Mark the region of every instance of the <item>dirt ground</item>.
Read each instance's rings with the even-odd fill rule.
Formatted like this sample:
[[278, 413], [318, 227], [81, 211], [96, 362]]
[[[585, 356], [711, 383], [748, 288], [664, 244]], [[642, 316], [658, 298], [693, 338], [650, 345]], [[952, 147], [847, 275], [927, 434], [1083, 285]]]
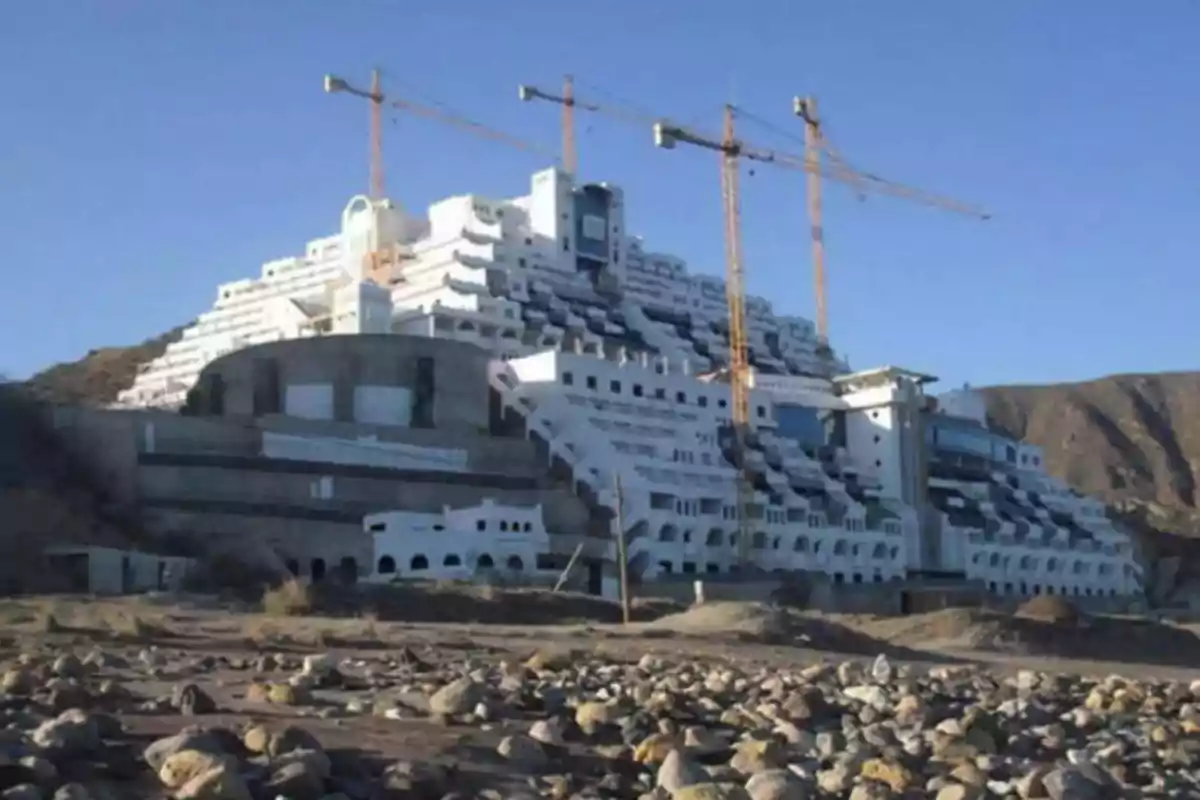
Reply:
[[[265, 652], [298, 659], [306, 654], [328, 652], [368, 667], [373, 660], [405, 650], [428, 663], [518, 661], [535, 652], [598, 652], [613, 660], [635, 661], [644, 654], [770, 666], [873, 658], [882, 652], [895, 662], [922, 664], [971, 661], [1005, 674], [1021, 668], [1100, 675], [1111, 674], [1190, 680], [1200, 661], [1200, 640], [1192, 630], [1138, 620], [1110, 618], [1058, 622], [1017, 618], [978, 610], [955, 609], [901, 618], [831, 616], [755, 604], [716, 603], [686, 610], [669, 607], [641, 611], [645, 619], [628, 626], [567, 615], [568, 624], [483, 624], [475, 619], [503, 620], [504, 598], [493, 593], [475, 599], [497, 607], [481, 615], [470, 601], [459, 600], [468, 622], [389, 621], [375, 616], [269, 616], [243, 604], [202, 597], [151, 596], [110, 600], [50, 597], [0, 602], [0, 662], [47, 647], [85, 652], [98, 646], [135, 662], [145, 649], [158, 649], [168, 666], [154, 676], [134, 669], [120, 676], [138, 698], [162, 698], [182, 679], [169, 667], [204, 660], [211, 664], [201, 684], [192, 672], [188, 678], [213, 696], [222, 712], [204, 721], [238, 728], [253, 723], [298, 724], [312, 732], [333, 753], [341, 749], [381, 761], [408, 760], [453, 763], [477, 772], [482, 786], [501, 767], [495, 757], [497, 731], [441, 724], [417, 713], [403, 721], [370, 714], [356, 716], [250, 703], [244, 694], [254, 674], [248, 663]], [[124, 713], [121, 719], [134, 736], [146, 741], [179, 731], [179, 718], [153, 713]], [[543, 597], [521, 600], [515, 606], [536, 608], [540, 619], [559, 601]], [[339, 711], [346, 698], [331, 697], [329, 711]], [[1127, 653], [1137, 653], [1141, 662], [1122, 661]], [[612, 608], [594, 616], [611, 620]], [[588, 610], [572, 604], [572, 615]]]

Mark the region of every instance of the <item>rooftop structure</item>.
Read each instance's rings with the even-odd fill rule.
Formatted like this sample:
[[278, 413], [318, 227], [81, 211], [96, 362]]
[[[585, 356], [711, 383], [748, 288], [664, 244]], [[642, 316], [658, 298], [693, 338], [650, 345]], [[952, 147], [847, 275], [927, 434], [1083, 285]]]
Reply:
[[[763, 298], [746, 299], [752, 385], [745, 465], [754, 494], [740, 525], [729, 385], [723, 376], [730, 356], [723, 280], [693, 273], [676, 257], [651, 252], [627, 231], [622, 190], [607, 184], [574, 185], [567, 174], [554, 168], [534, 175], [529, 195], [507, 200], [459, 195], [432, 205], [424, 219], [409, 218], [388, 202], [356, 197], [345, 207], [340, 234], [308, 243], [304, 256], [268, 263], [259, 277], [220, 286], [216, 304], [138, 376], [120, 404], [176, 408], [213, 390], [195, 383], [206, 363], [254, 344], [313, 337], [403, 334], [476, 344], [486, 377], [473, 406], [495, 436], [518, 436], [532, 443], [548, 470], [597, 512], [621, 518], [629, 543], [630, 573], [645, 581], [667, 573], [727, 573], [742, 568], [737, 536], [750, 530], [750, 565], [765, 570], [821, 571], [842, 582], [875, 582], [919, 574], [983, 579], [995, 592], [1122, 595], [1140, 592], [1141, 576], [1125, 535], [1104, 518], [1101, 508], [1044, 475], [1036, 448], [992, 434], [969, 392], [936, 401], [924, 392], [934, 377], [892, 367], [848, 374], [847, 364], [820, 347], [811, 321], [776, 314]], [[270, 408], [254, 400], [266, 396], [256, 382], [238, 404], [243, 414], [290, 413], [320, 418], [416, 427], [424, 417], [416, 385], [372, 364], [381, 377], [359, 397], [339, 397], [335, 377], [310, 378], [297, 369], [275, 380]], [[406, 550], [393, 566], [401, 576], [419, 552]], [[379, 252], [391, 253], [384, 276], [377, 273]]]

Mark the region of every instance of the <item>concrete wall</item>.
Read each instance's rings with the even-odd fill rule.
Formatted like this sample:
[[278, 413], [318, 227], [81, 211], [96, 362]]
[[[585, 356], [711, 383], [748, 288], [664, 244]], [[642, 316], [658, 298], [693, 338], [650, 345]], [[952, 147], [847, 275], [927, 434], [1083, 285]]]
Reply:
[[176, 590], [182, 588], [186, 575], [195, 562], [191, 559], [109, 548], [92, 547], [88, 548], [53, 548], [47, 551], [46, 555], [52, 567], [58, 561], [76, 559], [86, 559], [87, 591], [94, 594], [109, 595], [155, 591]]
[[792, 573], [785, 575], [764, 575], [738, 581], [737, 576], [711, 575], [681, 576], [647, 582], [637, 587], [636, 594], [641, 597], [663, 598], [688, 603], [695, 600], [694, 580], [702, 581], [705, 601], [774, 602], [831, 613], [893, 615], [904, 613], [918, 613], [959, 605], [979, 605], [982, 601], [982, 587], [974, 584], [966, 585], [931, 586], [900, 581], [863, 584], [836, 583], [819, 574]]
[[693, 603], [696, 598], [695, 584], [698, 579], [703, 585], [703, 594], [706, 602], [775, 602], [783, 581], [776, 578], [766, 578], [758, 580], [727, 580], [718, 575], [694, 575], [685, 579], [681, 576], [648, 581], [637, 586], [635, 592], [638, 597], [669, 599], [682, 603]]
[[[412, 336], [359, 334], [326, 336], [272, 342], [238, 350], [209, 363], [199, 375], [194, 396], [194, 407], [206, 412], [233, 417], [251, 417], [262, 413], [254, 406], [255, 389], [261, 389], [265, 373], [274, 370], [278, 377], [280, 403], [288, 386], [330, 386], [332, 391], [332, 419], [354, 421], [354, 386], [402, 387], [416, 391], [418, 360], [425, 357], [433, 359], [433, 428], [477, 433], [488, 425], [488, 353], [476, 345], [445, 339]], [[214, 403], [215, 394], [221, 394], [221, 401]]]
[[[448, 424], [436, 430], [359, 424], [350, 421], [293, 419], [279, 415], [202, 417], [160, 411], [63, 408], [53, 410], [54, 425], [77, 453], [112, 487], [118, 501], [138, 509], [149, 532], [168, 535], [194, 547], [196, 554], [255, 552], [274, 569], [289, 558], [301, 563], [303, 573], [314, 559], [322, 560], [330, 572], [345, 559], [354, 559], [362, 575], [374, 561], [371, 539], [362, 532], [361, 516], [366, 513], [395, 510], [434, 512], [477, 505], [485, 498], [513, 506], [542, 505], [554, 551], [570, 553], [581, 537], [589, 534], [585, 555], [600, 558], [607, 548], [586, 504], [548, 474], [546, 464], [531, 441], [492, 437], [486, 433], [487, 405], [482, 352], [473, 346], [434, 340], [432, 352], [450, 352], [454, 363], [464, 370], [462, 380], [478, 365], [482, 398], [440, 405], [437, 420]], [[467, 456], [466, 474], [432, 470], [401, 472], [261, 459], [263, 432], [347, 439], [375, 436], [379, 441], [464, 451]], [[333, 337], [312, 342], [326, 349], [294, 369], [302, 378], [313, 377], [302, 370], [331, 369], [351, 340]], [[449, 373], [437, 388], [437, 398], [454, 393], [453, 374]], [[401, 337], [383, 337], [373, 344], [389, 352]], [[213, 362], [231, 369], [235, 384], [238, 359]], [[301, 363], [299, 349], [279, 351]], [[384, 380], [366, 366], [365, 378]], [[498, 476], [506, 483], [498, 485], [488, 476]], [[281, 343], [297, 347], [310, 341]], [[400, 354], [425, 352], [409, 348]]]
[[109, 475], [120, 498], [136, 497], [133, 469], [139, 452], [256, 456], [261, 454], [263, 431], [340, 438], [376, 437], [379, 441], [467, 451], [470, 471], [537, 476], [545, 475], [546, 466], [532, 443], [524, 439], [493, 438], [474, 430], [426, 430], [295, 419], [277, 416], [248, 419], [212, 418], [185, 416], [163, 411], [122, 410], [62, 407], [53, 410], [54, 425], [73, 443], [78, 454]]

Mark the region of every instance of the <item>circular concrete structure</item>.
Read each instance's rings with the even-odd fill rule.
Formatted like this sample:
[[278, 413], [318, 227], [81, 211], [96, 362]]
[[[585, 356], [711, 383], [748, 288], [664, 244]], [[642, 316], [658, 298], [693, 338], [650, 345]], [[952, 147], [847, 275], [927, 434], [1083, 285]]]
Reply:
[[475, 433], [488, 426], [488, 353], [476, 345], [444, 339], [389, 334], [371, 335], [335, 335], [279, 341], [248, 347], [215, 359], [202, 370], [184, 412], [200, 416], [265, 416], [269, 415], [389, 426], [469, 430]]

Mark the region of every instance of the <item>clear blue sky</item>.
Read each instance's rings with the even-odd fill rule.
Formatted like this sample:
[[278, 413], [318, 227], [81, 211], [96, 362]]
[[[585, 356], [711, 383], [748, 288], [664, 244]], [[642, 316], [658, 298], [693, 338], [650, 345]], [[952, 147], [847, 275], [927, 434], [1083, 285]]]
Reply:
[[[602, 3], [362, 0], [49, 0], [5, 3], [0, 26], [0, 231], [4, 231], [5, 309], [0, 318], [0, 369], [16, 377], [98, 347], [138, 342], [208, 309], [219, 282], [257, 274], [262, 261], [299, 252], [306, 240], [334, 232], [343, 202], [367, 184], [367, 113], [363, 102], [322, 93], [322, 74], [332, 71], [365, 82], [376, 63], [387, 70], [392, 91], [438, 100], [506, 131], [556, 147], [557, 109], [516, 101], [518, 82], [555, 85], [568, 70], [578, 75], [581, 95], [628, 101], [715, 131], [722, 103], [730, 98], [785, 130], [800, 132], [789, 105], [797, 92], [818, 95], [831, 138], [848, 159], [882, 175], [984, 204], [996, 215], [988, 224], [882, 198], [860, 203], [850, 192], [830, 189], [827, 226], [832, 341], [859, 369], [887, 362], [977, 384], [1086, 378], [1113, 372], [1195, 368], [1200, 275], [1193, 236], [1200, 213], [1200, 46], [1200, 4], [1186, 0], [1004, 0], [823, 0], [645, 0]], [[654, 150], [648, 131], [596, 118], [584, 121], [579, 138], [583, 178], [621, 183], [628, 193], [628, 229], [645, 235], [651, 248], [682, 254], [699, 271], [720, 272], [723, 253], [717, 166], [710, 152]], [[389, 193], [411, 209], [458, 192], [519, 195], [541, 159], [433, 123], [401, 117], [385, 131]], [[779, 311], [813, 315], [802, 176], [762, 168], [744, 182], [744, 237], [750, 289], [771, 298]], [[796, 143], [747, 121], [745, 138], [785, 150]]]

